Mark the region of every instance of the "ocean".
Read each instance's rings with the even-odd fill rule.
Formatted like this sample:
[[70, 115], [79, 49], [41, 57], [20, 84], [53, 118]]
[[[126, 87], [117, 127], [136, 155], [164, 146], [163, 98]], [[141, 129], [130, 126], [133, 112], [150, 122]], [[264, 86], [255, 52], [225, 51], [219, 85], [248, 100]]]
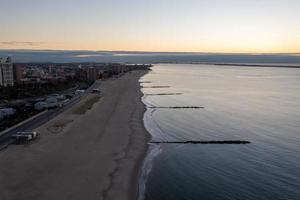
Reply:
[[[199, 64], [156, 64], [148, 74], [141, 78], [142, 91], [144, 95], [142, 100], [148, 108], [144, 116], [144, 122], [147, 129], [152, 134], [152, 141], [223, 140], [243, 140], [250, 141], [250, 144], [150, 144], [149, 152], [144, 162], [142, 174], [139, 183], [139, 200], [146, 200], [250, 200], [300, 200], [300, 69], [286, 68], [233, 66], [222, 66]], [[194, 106], [205, 107], [200, 109], [187, 108], [179, 109], [172, 109], [167, 107], [181, 107], [184, 106]]]
[[119, 51], [73, 51], [51, 50], [0, 50], [0, 57], [11, 56], [14, 63], [27, 62], [50, 62], [54, 63], [83, 62], [92, 62], [109, 63], [113, 62], [120, 63], [139, 63], [143, 64], [156, 63], [242, 63], [261, 64], [284, 65], [295, 65], [300, 66], [300, 53], [280, 54], [246, 54], [206, 53], [197, 53], [155, 52], [141, 52]]

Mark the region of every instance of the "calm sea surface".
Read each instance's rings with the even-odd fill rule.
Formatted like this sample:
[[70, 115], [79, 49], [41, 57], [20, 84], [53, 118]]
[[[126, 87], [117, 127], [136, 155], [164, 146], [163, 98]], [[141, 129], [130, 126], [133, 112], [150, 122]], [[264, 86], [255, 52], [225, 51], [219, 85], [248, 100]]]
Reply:
[[[205, 109], [186, 109], [148, 108], [144, 118], [146, 127], [151, 134], [153, 141], [217, 140], [247, 140], [252, 142], [246, 145], [228, 144], [170, 144], [150, 145], [149, 153], [144, 164], [144, 169], [140, 184], [140, 199], [153, 200], [200, 200], [300, 200], [300, 69], [226, 66], [161, 64], [153, 66], [153, 70], [141, 79], [143, 86], [170, 86], [170, 88], [143, 88], [143, 101], [148, 106], [203, 106]], [[147, 95], [159, 93], [182, 93], [182, 95]]]

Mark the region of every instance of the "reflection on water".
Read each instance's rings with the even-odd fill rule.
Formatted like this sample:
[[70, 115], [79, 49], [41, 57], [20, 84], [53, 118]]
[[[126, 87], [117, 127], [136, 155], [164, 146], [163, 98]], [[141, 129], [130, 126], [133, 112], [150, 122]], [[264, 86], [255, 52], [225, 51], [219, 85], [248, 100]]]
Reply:
[[[153, 72], [143, 77], [144, 94], [171, 93], [182, 93], [182, 95], [145, 95], [142, 100], [149, 106], [144, 118], [146, 127], [152, 135], [154, 141], [215, 140], [246, 140], [252, 143], [248, 145], [199, 145], [165, 144], [158, 145], [162, 152], [154, 158], [152, 169], [148, 176], [146, 184], [145, 199], [207, 199], [235, 199], [263, 200], [268, 199], [278, 200], [285, 199], [300, 199], [300, 95], [300, 69], [282, 68], [266, 68], [229, 66], [164, 64], [154, 66]], [[160, 109], [155, 107], [179, 107], [182, 106], [195, 106], [204, 107], [204, 109]], [[168, 88], [152, 88], [156, 85], [171, 86]]]

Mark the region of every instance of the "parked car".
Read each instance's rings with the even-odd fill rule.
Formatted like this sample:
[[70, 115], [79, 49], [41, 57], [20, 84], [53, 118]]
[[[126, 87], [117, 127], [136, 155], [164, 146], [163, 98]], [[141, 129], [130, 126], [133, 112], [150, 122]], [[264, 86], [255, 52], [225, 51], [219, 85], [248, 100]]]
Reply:
[[46, 107], [47, 103], [43, 101], [41, 102], [37, 102], [34, 106], [35, 109], [37, 110], [41, 110], [46, 109]]
[[17, 132], [17, 133], [12, 135], [11, 137], [14, 139], [16, 144], [21, 144], [26, 143], [37, 138], [39, 135], [38, 133], [34, 131], [35, 132]]
[[75, 95], [79, 95], [84, 93], [86, 91], [84, 90], [76, 90]]
[[93, 88], [92, 93], [100, 94], [102, 92], [98, 89], [94, 89]]

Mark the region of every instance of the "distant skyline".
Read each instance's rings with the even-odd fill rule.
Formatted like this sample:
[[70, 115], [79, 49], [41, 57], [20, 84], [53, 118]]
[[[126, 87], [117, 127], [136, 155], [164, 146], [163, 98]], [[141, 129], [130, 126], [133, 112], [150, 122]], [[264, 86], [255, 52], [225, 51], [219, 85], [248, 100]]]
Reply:
[[182, 1], [166, 0], [93, 0], [86, 1], [82, 0], [1, 0], [0, 17], [0, 49], [37, 49], [123, 51], [175, 52], [200, 52], [223, 53], [295, 53], [300, 52], [300, 0], [186, 0]]

